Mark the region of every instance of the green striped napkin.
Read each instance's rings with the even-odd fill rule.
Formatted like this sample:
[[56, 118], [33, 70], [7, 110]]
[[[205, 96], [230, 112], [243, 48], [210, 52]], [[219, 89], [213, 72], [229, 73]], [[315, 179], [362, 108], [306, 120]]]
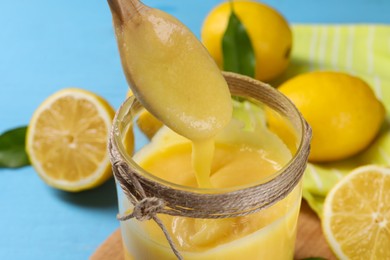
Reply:
[[[291, 64], [282, 77], [281, 81], [304, 72], [316, 70], [322, 70], [343, 71], [360, 77], [370, 84], [377, 96], [385, 105], [387, 112], [390, 112], [390, 26], [382, 25], [293, 25], [294, 43]], [[388, 117], [376, 141], [366, 150], [353, 158], [333, 163], [321, 164], [309, 163], [303, 179], [303, 196], [320, 217], [321, 215], [323, 202], [330, 189], [344, 176], [356, 167], [368, 164], [390, 165], [390, 121]], [[276, 87], [278, 82], [273, 82]]]

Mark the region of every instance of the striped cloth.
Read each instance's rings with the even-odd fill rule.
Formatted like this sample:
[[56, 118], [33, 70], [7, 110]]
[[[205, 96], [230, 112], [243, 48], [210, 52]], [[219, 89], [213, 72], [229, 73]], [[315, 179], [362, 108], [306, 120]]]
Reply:
[[[371, 85], [377, 96], [385, 105], [387, 112], [390, 112], [390, 26], [382, 25], [293, 25], [294, 43], [291, 64], [284, 75], [282, 81], [300, 73], [316, 70], [322, 70], [343, 71], [362, 78]], [[376, 164], [390, 166], [390, 121], [388, 117], [377, 139], [367, 150], [355, 157], [339, 162], [324, 164], [317, 164], [309, 163], [304, 176], [303, 187], [303, 196], [320, 217], [321, 215], [323, 202], [330, 189], [344, 176], [356, 167], [367, 164]]]

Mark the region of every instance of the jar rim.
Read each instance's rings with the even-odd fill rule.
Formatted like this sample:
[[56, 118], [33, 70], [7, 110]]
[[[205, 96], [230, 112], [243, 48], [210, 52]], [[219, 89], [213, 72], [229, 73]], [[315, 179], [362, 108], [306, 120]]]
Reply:
[[[169, 186], [170, 188], [177, 189], [189, 192], [217, 194], [237, 191], [257, 186], [275, 178], [282, 173], [295, 162], [298, 155], [308, 148], [310, 140], [307, 140], [307, 131], [311, 132], [310, 128], [301, 114], [292, 102], [280, 92], [267, 84], [261, 82], [248, 77], [232, 73], [228, 73], [224, 72], [225, 79], [232, 78], [249, 83], [248, 85], [254, 84], [258, 87], [260, 86], [267, 95], [271, 94], [283, 101], [283, 106], [279, 106], [275, 103], [270, 103], [264, 100], [260, 100], [252, 96], [257, 90], [252, 87], [245, 97], [256, 100], [272, 108], [279, 113], [283, 115], [283, 110], [288, 110], [291, 116], [285, 115], [290, 122], [298, 119], [297, 126], [301, 129], [297, 129], [298, 137], [300, 138], [299, 143], [295, 152], [286, 164], [284, 164], [281, 169], [278, 170], [266, 177], [258, 180], [258, 181], [238, 186], [223, 188], [207, 188], [191, 187], [178, 184], [168, 181], [156, 176], [142, 168], [127, 152], [123, 142], [125, 133], [121, 131], [125, 124], [131, 124], [132, 119], [130, 113], [134, 110], [140, 110], [142, 107], [138, 100], [133, 96], [129, 97], [120, 107], [115, 116], [113, 123], [113, 136], [112, 140], [116, 145], [121, 156], [129, 166], [140, 174], [151, 180], [155, 181], [162, 185]], [[233, 79], [229, 84], [232, 94], [236, 94], [234, 88], [232, 90]], [[127, 123], [125, 119], [127, 116]]]

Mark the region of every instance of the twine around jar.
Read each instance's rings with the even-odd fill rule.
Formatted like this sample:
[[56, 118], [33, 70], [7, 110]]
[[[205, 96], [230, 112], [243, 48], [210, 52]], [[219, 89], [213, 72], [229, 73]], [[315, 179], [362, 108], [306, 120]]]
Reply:
[[[119, 220], [123, 221], [134, 218], [140, 221], [152, 219], [158, 224], [164, 233], [174, 253], [178, 259], [182, 258], [166, 229], [156, 214], [166, 214], [174, 216], [209, 219], [214, 219], [244, 216], [260, 211], [273, 205], [287, 196], [300, 181], [305, 169], [310, 150], [311, 128], [303, 118], [293, 104], [276, 90], [268, 85], [248, 77], [233, 73], [223, 73], [233, 95], [253, 98], [262, 102], [288, 118], [292, 124], [302, 131], [302, 140], [296, 154], [277, 176], [267, 182], [243, 189], [223, 193], [211, 194], [203, 194], [174, 188], [146, 177], [135, 167], [130, 167], [124, 156], [118, 147], [118, 129], [113, 126], [109, 142], [109, 152], [115, 178], [127, 198], [134, 206], [133, 212], [124, 216], [118, 216]], [[118, 113], [117, 112], [113, 122], [117, 122]]]

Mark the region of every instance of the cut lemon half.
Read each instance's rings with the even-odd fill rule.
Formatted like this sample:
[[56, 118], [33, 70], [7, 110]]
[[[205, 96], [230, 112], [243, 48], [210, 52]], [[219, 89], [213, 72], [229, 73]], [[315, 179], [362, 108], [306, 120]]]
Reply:
[[75, 88], [68, 88], [60, 91], [47, 98], [34, 113], [30, 122], [26, 138], [26, 150], [32, 165], [41, 178], [50, 186], [67, 191], [79, 191], [96, 187], [104, 182], [112, 176], [107, 148], [107, 144], [114, 113], [113, 108], [102, 98], [90, 92]]
[[357, 168], [339, 182], [330, 192], [325, 200], [322, 225], [325, 237], [336, 255], [341, 259], [390, 259], [390, 169], [378, 166], [370, 165]]

